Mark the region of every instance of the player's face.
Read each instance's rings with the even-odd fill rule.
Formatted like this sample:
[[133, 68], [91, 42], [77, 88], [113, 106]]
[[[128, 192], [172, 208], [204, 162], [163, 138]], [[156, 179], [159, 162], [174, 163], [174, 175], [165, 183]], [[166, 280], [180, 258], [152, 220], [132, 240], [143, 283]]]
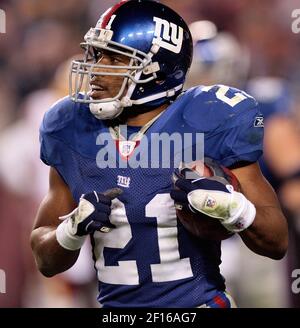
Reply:
[[[100, 100], [106, 98], [111, 98], [115, 97], [118, 93], [124, 81], [124, 77], [120, 76], [114, 76], [94, 75], [90, 82], [91, 91], [89, 95], [95, 100]], [[111, 52], [107, 51], [101, 51], [97, 60], [97, 64], [105, 65], [120, 66], [125, 66], [129, 64], [130, 59], [126, 56]], [[103, 68], [99, 69], [95, 68], [95, 72], [99, 71], [107, 73], [122, 73], [126, 72], [126, 69], [119, 69]], [[126, 88], [124, 92], [127, 92]]]

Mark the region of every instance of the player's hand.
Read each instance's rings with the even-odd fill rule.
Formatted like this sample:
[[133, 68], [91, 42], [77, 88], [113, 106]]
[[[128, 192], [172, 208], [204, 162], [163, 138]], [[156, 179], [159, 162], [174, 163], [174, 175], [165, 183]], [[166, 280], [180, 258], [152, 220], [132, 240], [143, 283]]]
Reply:
[[[202, 177], [193, 180], [184, 178], [182, 172], [175, 170], [175, 189], [171, 191], [171, 197], [174, 199], [177, 209], [181, 207], [188, 207], [193, 213], [201, 213], [213, 218], [218, 219], [226, 229], [232, 232], [239, 232], [249, 227], [252, 223], [255, 217], [256, 211], [254, 206], [242, 193], [235, 191], [231, 185], [222, 183], [212, 178]], [[188, 169], [184, 168], [186, 174]]]
[[107, 232], [116, 227], [109, 221], [109, 216], [111, 212], [111, 201], [122, 193], [122, 190], [119, 188], [113, 188], [103, 193], [99, 193], [95, 191], [82, 195], [80, 199], [78, 207], [71, 213], [67, 215], [59, 218], [63, 220], [68, 220], [69, 230], [70, 234], [77, 236], [82, 236], [90, 234], [96, 231]]

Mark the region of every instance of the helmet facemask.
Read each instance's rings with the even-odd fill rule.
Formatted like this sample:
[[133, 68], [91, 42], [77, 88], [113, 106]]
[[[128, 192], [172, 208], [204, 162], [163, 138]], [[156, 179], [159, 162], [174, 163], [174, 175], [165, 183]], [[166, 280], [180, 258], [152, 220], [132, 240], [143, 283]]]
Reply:
[[[85, 42], [80, 45], [86, 50], [84, 60], [73, 60], [71, 66], [69, 81], [69, 92], [72, 100], [76, 102], [89, 104], [91, 112], [99, 119], [112, 119], [120, 115], [124, 108], [132, 106], [131, 97], [137, 85], [144, 84], [154, 80], [157, 78], [156, 72], [159, 70], [159, 65], [152, 62], [153, 51], [147, 54], [134, 48], [112, 41], [111, 40], [114, 31], [96, 28], [91, 28], [85, 36]], [[117, 94], [110, 98], [98, 99], [94, 99], [88, 95], [91, 90], [90, 85], [91, 79], [96, 76], [119, 76], [124, 78], [121, 86]], [[123, 66], [98, 64], [98, 59], [96, 54], [102, 50], [128, 57], [129, 61], [128, 65]]]

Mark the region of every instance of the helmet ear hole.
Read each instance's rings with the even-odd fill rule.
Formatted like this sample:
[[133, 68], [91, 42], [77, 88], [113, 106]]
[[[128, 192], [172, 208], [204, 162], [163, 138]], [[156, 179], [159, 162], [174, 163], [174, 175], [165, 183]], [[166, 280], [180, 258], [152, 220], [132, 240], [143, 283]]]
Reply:
[[156, 83], [156, 84], [161, 86], [162, 85], [165, 83], [165, 80], [158, 80], [154, 82]]
[[155, 81], [156, 84], [159, 85], [163, 85], [166, 81], [167, 77], [165, 73], [163, 72], [159, 72], [158, 74], [157, 72], [157, 77]]

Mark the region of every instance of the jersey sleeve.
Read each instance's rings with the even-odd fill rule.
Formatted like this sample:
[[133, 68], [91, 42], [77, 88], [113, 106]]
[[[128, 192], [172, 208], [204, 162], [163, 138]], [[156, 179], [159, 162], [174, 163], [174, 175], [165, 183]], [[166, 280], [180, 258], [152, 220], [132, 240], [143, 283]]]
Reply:
[[59, 171], [62, 163], [61, 155], [64, 147], [65, 147], [65, 135], [69, 128], [70, 124], [72, 124], [72, 104], [67, 97], [60, 100], [51, 107], [45, 114], [39, 130], [40, 148], [40, 157], [43, 162], [47, 165], [54, 167]]
[[40, 132], [40, 158], [46, 165], [54, 167], [58, 166], [60, 163], [59, 153], [58, 148], [59, 148], [59, 144], [58, 140], [57, 140], [50, 135], [44, 132], [43, 128], [41, 125]]
[[250, 108], [248, 112], [244, 113], [236, 118], [235, 124], [223, 132], [221, 137], [222, 143], [220, 154], [220, 164], [221, 164], [227, 167], [233, 166], [245, 162], [254, 163], [259, 159], [263, 152], [263, 136], [264, 132], [263, 125], [263, 117], [256, 106], [255, 108]]
[[253, 97], [241, 90], [222, 85], [216, 85], [208, 87], [198, 87], [191, 91], [189, 105], [185, 114], [185, 120], [189, 125], [198, 131], [204, 133], [204, 148], [205, 156], [213, 158], [226, 167], [237, 165], [242, 162], [256, 162], [262, 154], [263, 148], [263, 122], [264, 118], [259, 109], [258, 103]]

